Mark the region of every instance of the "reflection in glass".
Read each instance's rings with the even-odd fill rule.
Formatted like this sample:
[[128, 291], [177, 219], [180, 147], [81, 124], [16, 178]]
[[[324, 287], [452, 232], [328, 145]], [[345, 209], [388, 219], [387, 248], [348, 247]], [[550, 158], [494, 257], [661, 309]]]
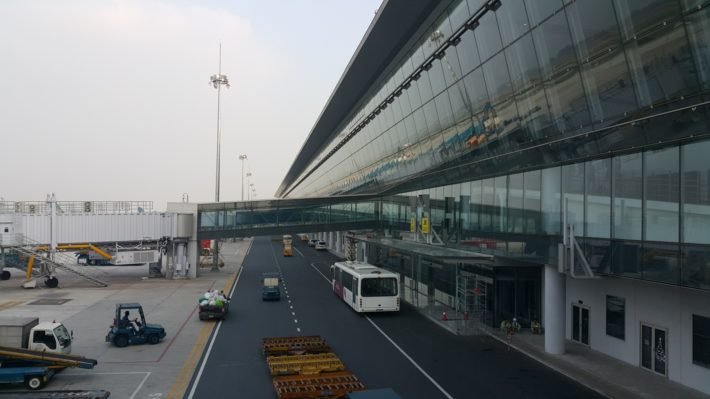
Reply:
[[610, 238], [611, 216], [611, 160], [607, 158], [599, 160], [590, 161], [586, 163], [586, 237]]
[[565, 17], [565, 13], [559, 13], [546, 21], [537, 28], [533, 30], [533, 36], [540, 66], [542, 68], [544, 78], [547, 79], [557, 72], [566, 70], [576, 65], [575, 56], [569, 32], [569, 28]]
[[643, 279], [673, 284], [680, 284], [680, 269], [679, 262], [678, 245], [652, 243], [646, 242], [643, 249], [643, 254], [642, 275]]
[[524, 213], [526, 222], [525, 225], [525, 232], [529, 234], [539, 234], [541, 231], [541, 171], [539, 170], [524, 172]]
[[614, 51], [581, 66], [582, 77], [588, 96], [588, 102], [594, 120], [601, 121], [610, 119], [636, 109], [635, 95], [629, 74], [625, 57], [623, 51]]
[[525, 5], [530, 21], [533, 26], [538, 24], [558, 10], [563, 6], [561, 0], [525, 0]]
[[494, 210], [493, 219], [493, 231], [498, 232], [504, 232], [506, 225], [507, 203], [507, 176], [500, 176], [495, 178]]
[[542, 170], [542, 222], [543, 232], [547, 234], [560, 234], [561, 230], [561, 172], [559, 167]]
[[529, 24], [524, 5], [522, 1], [508, 1], [502, 3], [502, 5], [495, 13], [498, 19], [501, 34], [503, 41], [503, 45], [507, 45], [511, 43], [529, 29]]
[[645, 239], [651, 241], [666, 241], [677, 242], [679, 238], [679, 155], [678, 146], [644, 153], [645, 183], [645, 199], [644, 203], [645, 213]]
[[566, 203], [567, 211], [567, 225], [574, 225], [575, 234], [579, 236], [584, 235], [584, 169], [584, 164], [578, 164], [566, 165], [562, 167], [562, 187], [564, 195], [563, 200], [563, 211]]
[[674, 25], [666, 29], [654, 32], [641, 39], [631, 41], [626, 47], [626, 53], [636, 89], [639, 105], [646, 106], [665, 100], [671, 99], [697, 90], [697, 81], [695, 68], [690, 54], [684, 27], [680, 25]]
[[686, 16], [687, 31], [691, 49], [695, 59], [696, 69], [701, 86], [704, 90], [710, 88], [710, 48], [707, 43], [710, 43], [710, 8], [707, 7], [700, 11], [695, 12]]
[[634, 37], [643, 35], [644, 31], [650, 30], [663, 23], [679, 17], [679, 9], [677, 1], [659, 0], [626, 0], [624, 1], [614, 1], [614, 4], [622, 33], [625, 39], [629, 39]]
[[707, 246], [691, 245], [687, 245], [683, 247], [682, 258], [682, 285], [710, 290], [710, 250]]
[[496, 18], [495, 13], [491, 12], [486, 12], [479, 20], [480, 25], [475, 29], [474, 33], [478, 47], [479, 53], [482, 60], [486, 60], [496, 53], [502, 48], [502, 44], [498, 24]]
[[704, 141], [690, 144], [683, 146], [683, 163], [682, 167], [683, 175], [683, 228], [683, 242], [689, 243], [710, 244], [710, 163], [707, 158], [710, 153], [710, 141]]
[[642, 236], [641, 230], [642, 226], [642, 158], [640, 153], [613, 158], [613, 185], [614, 207], [614, 238], [637, 240], [641, 240]]
[[566, 9], [572, 34], [579, 59], [585, 60], [601, 52], [608, 52], [610, 48], [618, 47], [620, 41], [620, 37], [615, 14], [611, 0], [577, 0], [569, 6]]
[[509, 175], [508, 198], [508, 232], [519, 233], [524, 233], [524, 179], [522, 173]]

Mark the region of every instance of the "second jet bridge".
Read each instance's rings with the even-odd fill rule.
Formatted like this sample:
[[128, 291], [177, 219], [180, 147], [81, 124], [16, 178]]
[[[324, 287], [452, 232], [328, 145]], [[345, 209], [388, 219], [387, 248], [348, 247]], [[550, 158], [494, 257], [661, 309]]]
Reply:
[[[383, 220], [383, 204], [382, 197], [364, 196], [342, 196], [338, 197], [263, 200], [234, 202], [207, 203], [198, 205], [198, 239], [219, 239], [223, 238], [286, 234], [296, 231], [301, 232], [340, 231], [381, 228]], [[401, 222], [407, 221], [403, 216]], [[408, 207], [403, 202], [402, 207]]]

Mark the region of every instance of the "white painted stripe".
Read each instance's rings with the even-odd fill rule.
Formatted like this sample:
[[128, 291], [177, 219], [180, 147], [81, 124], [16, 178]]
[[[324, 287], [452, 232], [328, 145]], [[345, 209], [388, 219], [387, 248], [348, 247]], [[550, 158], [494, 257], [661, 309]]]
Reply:
[[[400, 347], [382, 330], [367, 316], [364, 316], [386, 339], [408, 359], [411, 363], [445, 395], [448, 399], [454, 399], [449, 393], [445, 391], [443, 387], [439, 384], [427, 373]], [[311, 265], [326, 281], [331, 282], [312, 262]]]
[[295, 247], [292, 248], [297, 251], [300, 255], [302, 257], [306, 257]]
[[[217, 325], [212, 337], [206, 353], [203, 359], [199, 370], [188, 396], [188, 399], [192, 399], [193, 398], [208, 359], [219, 331], [222, 324], [223, 320], [220, 320]], [[230, 299], [232, 297], [240, 278], [244, 267], [241, 267], [235, 282], [229, 295]]]
[[397, 349], [431, 382], [435, 386], [449, 399], [453, 399], [453, 397], [425, 371], [400, 347], [378, 326], [367, 316], [364, 317]]
[[130, 397], [129, 399], [134, 399], [148, 378], [151, 374], [151, 372], [147, 372], [146, 376], [145, 376], [136, 389]]

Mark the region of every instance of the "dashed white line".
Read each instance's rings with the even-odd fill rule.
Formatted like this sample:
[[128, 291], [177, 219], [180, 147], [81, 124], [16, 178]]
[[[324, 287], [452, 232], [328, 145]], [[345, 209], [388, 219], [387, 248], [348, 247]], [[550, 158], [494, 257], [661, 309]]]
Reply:
[[294, 247], [294, 248], [296, 251], [297, 252], [298, 252], [301, 257], [305, 257], [298, 249]]

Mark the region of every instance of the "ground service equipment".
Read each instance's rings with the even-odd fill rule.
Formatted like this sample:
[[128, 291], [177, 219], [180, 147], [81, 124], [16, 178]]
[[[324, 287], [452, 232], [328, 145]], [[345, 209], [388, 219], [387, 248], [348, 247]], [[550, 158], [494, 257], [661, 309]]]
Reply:
[[42, 388], [51, 378], [56, 372], [69, 367], [75, 367], [87, 369], [91, 369], [97, 364], [97, 360], [85, 358], [80, 356], [68, 355], [8, 347], [0, 347], [0, 383], [23, 383], [29, 388], [34, 390]]
[[20, 318], [16, 317], [0, 318], [0, 346], [17, 348], [61, 354], [70, 354], [72, 347], [72, 335], [63, 324], [55, 321], [39, 323], [39, 319], [31, 317]]
[[[109, 342], [118, 347], [124, 347], [130, 344], [142, 344], [147, 343], [152, 344], [156, 344], [166, 336], [165, 328], [158, 324], [152, 324], [146, 323], [144, 313], [141, 305], [137, 303], [126, 303], [124, 304], [117, 304], [114, 319], [105, 338], [106, 342]], [[138, 312], [140, 320], [136, 317], [131, 319], [130, 311]], [[129, 319], [121, 318], [127, 310], [129, 313]]]
[[110, 391], [100, 390], [64, 390], [62, 391], [21, 392], [2, 392], [2, 399], [107, 399], [110, 395]]
[[295, 336], [291, 337], [284, 337], [264, 338], [262, 341], [262, 351], [265, 356], [300, 355], [307, 354], [313, 354], [331, 352], [330, 347], [326, 345], [325, 340], [320, 336]]
[[263, 279], [262, 300], [280, 300], [280, 287], [279, 289], [280, 278], [279, 273], [263, 273]]

